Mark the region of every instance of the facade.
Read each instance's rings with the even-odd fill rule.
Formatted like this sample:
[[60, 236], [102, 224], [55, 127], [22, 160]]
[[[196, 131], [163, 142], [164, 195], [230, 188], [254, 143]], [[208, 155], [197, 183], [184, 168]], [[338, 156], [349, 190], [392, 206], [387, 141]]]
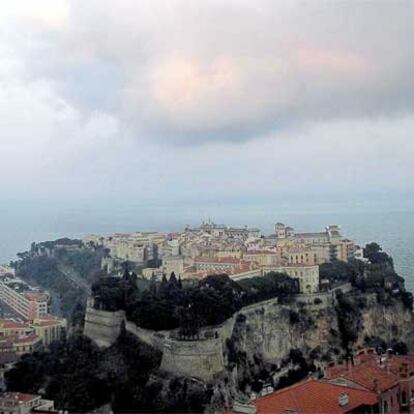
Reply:
[[56, 340], [60, 340], [64, 338], [66, 333], [67, 323], [66, 319], [62, 319], [56, 318], [50, 315], [46, 315], [43, 319], [36, 319], [32, 322], [28, 322], [24, 323], [12, 320], [0, 320], [0, 341], [2, 341], [0, 348], [19, 353], [31, 352], [37, 349], [41, 345], [47, 346], [52, 342]]
[[235, 259], [231, 257], [198, 257], [194, 259], [194, 264], [196, 272], [211, 272], [218, 273], [216, 272], [226, 273], [230, 273], [239, 268], [250, 268], [252, 263], [238, 259]]
[[263, 267], [273, 266], [277, 266], [279, 262], [279, 256], [277, 252], [273, 251], [263, 251], [257, 250], [259, 251], [248, 251], [243, 255], [243, 259], [250, 262], [254, 263], [258, 266]]
[[162, 259], [162, 265], [163, 273], [164, 273], [169, 276], [170, 274], [174, 272], [177, 277], [183, 275], [184, 271], [184, 261], [183, 257], [179, 256], [167, 256]]
[[28, 321], [36, 319], [39, 319], [48, 314], [48, 306], [49, 298], [46, 293], [35, 291], [20, 291], [13, 288], [13, 285], [3, 280], [0, 283], [0, 300], [12, 309], [23, 318]]
[[66, 319], [62, 319], [50, 317], [47, 319], [35, 319], [31, 325], [34, 330], [35, 334], [39, 337], [41, 341], [44, 346], [48, 346], [51, 342], [64, 339], [65, 335], [66, 335], [67, 323]]
[[142, 274], [144, 278], [149, 279], [155, 278], [155, 280], [161, 280], [163, 276], [164, 273], [162, 268], [145, 268], [142, 270]]
[[27, 353], [31, 353], [41, 349], [42, 345], [42, 340], [34, 333], [26, 336], [11, 338], [13, 346], [13, 351], [18, 355], [22, 355]]
[[319, 290], [319, 265], [302, 265], [298, 264], [290, 265], [271, 268], [267, 268], [266, 271], [268, 272], [272, 271], [276, 272], [285, 273], [291, 278], [298, 279], [299, 285], [300, 293], [307, 294], [317, 293]]
[[[285, 226], [282, 222], [275, 225], [275, 237], [277, 241], [277, 245], [283, 247], [287, 252], [289, 263], [320, 264], [328, 261], [337, 260], [347, 261], [354, 257], [356, 249], [353, 241], [343, 238], [340, 232], [340, 227], [337, 225], [327, 225], [324, 232], [317, 232], [299, 233], [295, 232], [293, 228]], [[294, 252], [290, 254], [289, 250], [296, 250], [303, 250], [300, 254], [308, 252], [309, 257], [307, 263], [303, 257], [299, 262]]]

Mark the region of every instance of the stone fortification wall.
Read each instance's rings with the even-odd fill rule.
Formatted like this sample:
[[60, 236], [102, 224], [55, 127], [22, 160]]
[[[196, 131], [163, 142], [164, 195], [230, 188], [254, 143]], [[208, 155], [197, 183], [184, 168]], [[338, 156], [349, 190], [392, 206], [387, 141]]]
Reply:
[[146, 329], [139, 327], [134, 323], [126, 320], [126, 330], [148, 345], [149, 345], [158, 350], [163, 351], [164, 345], [165, 340], [176, 331], [155, 331]]
[[164, 343], [162, 360], [161, 365], [161, 369], [175, 374], [179, 376], [196, 377], [207, 381], [213, 378], [214, 375], [224, 370], [223, 346], [220, 338], [214, 338], [195, 341], [181, 341], [167, 338]]
[[93, 307], [88, 305], [86, 310], [84, 331], [84, 335], [88, 337], [101, 347], [109, 347], [115, 342], [119, 335], [121, 327], [122, 321], [125, 320], [125, 315], [124, 311], [119, 311], [113, 312], [94, 309]]
[[[163, 352], [161, 368], [176, 375], [195, 377], [205, 380], [209, 380], [216, 374], [224, 369], [224, 356], [227, 341], [234, 337], [236, 321], [239, 315], [245, 316], [248, 322], [242, 335], [244, 346], [260, 351], [268, 360], [284, 358], [292, 347], [302, 347], [307, 341], [307, 345], [317, 346], [317, 342], [324, 342], [326, 329], [325, 324], [315, 331], [325, 333], [320, 335], [312, 335], [311, 339], [305, 340], [305, 331], [292, 327], [289, 318], [289, 311], [296, 308], [295, 303], [304, 301], [305, 297], [309, 296], [306, 305], [310, 312], [323, 308], [327, 309], [332, 302], [333, 292], [312, 295], [299, 295], [291, 305], [283, 305], [279, 303], [279, 299], [275, 298], [244, 307], [221, 325], [205, 327], [200, 330], [199, 335], [200, 339], [195, 341], [185, 341], [177, 339], [177, 330], [167, 331], [156, 331], [140, 328], [132, 322], [126, 321], [126, 329], [143, 342]], [[85, 334], [102, 346], [108, 346], [114, 342], [119, 333], [119, 329], [124, 316], [120, 314], [96, 310], [88, 308], [85, 323]], [[313, 300], [317, 297], [323, 300], [319, 305], [315, 305]], [[326, 326], [333, 326], [332, 322]], [[241, 327], [236, 327], [239, 332]]]

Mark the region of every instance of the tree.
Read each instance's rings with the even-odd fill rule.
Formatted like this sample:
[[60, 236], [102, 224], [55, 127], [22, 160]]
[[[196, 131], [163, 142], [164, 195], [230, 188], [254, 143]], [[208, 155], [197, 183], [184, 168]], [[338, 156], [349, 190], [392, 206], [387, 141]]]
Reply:
[[368, 259], [369, 260], [371, 264], [382, 264], [387, 265], [391, 267], [393, 267], [393, 261], [391, 257], [386, 253], [382, 251], [382, 249], [380, 245], [374, 242], [367, 244], [364, 249], [364, 257]]

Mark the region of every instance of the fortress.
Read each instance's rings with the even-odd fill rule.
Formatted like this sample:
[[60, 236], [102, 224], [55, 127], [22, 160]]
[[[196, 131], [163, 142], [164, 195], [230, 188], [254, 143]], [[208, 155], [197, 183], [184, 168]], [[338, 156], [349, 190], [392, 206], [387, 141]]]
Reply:
[[[316, 311], [330, 307], [334, 302], [334, 292], [326, 292], [313, 295], [298, 295], [292, 305], [280, 305], [278, 297], [244, 307], [221, 325], [205, 327], [200, 330], [198, 340], [185, 340], [177, 339], [177, 330], [165, 331], [155, 331], [141, 328], [126, 319], [123, 311], [111, 312], [95, 309], [93, 300], [89, 298], [85, 319], [84, 334], [91, 339], [99, 346], [108, 347], [115, 342], [120, 332], [122, 321], [124, 321], [126, 330], [143, 342], [162, 352], [161, 369], [179, 376], [195, 377], [207, 381], [211, 380], [214, 376], [224, 370], [226, 343], [233, 335], [238, 316], [242, 315], [252, 320], [256, 324], [257, 320], [274, 319], [286, 314], [289, 310], [299, 304], [307, 306], [308, 309]], [[277, 357], [283, 349], [287, 348], [289, 325], [285, 327], [286, 332], [282, 329], [276, 331], [265, 329], [261, 321], [257, 329], [250, 330], [249, 334], [265, 354], [272, 358]], [[350, 285], [345, 285], [340, 288], [344, 291], [351, 289]], [[316, 298], [321, 299], [315, 304]], [[278, 346], [272, 346], [276, 342]]]

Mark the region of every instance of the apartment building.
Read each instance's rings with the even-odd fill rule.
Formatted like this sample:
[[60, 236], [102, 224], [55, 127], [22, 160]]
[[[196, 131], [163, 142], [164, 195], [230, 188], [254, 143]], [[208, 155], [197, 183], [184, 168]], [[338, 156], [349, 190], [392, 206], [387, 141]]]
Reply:
[[0, 280], [0, 301], [1, 301], [12, 309], [20, 316], [26, 320], [29, 321], [36, 319], [40, 319], [48, 313], [48, 308], [49, 296], [44, 292], [34, 291], [21, 289], [16, 286], [13, 280], [8, 282], [4, 280]]
[[46, 315], [43, 319], [35, 319], [31, 324], [32, 330], [33, 328], [35, 334], [39, 337], [42, 342], [43, 346], [48, 346], [52, 342], [57, 340], [61, 340], [65, 337], [67, 328], [67, 323], [66, 319], [56, 318], [50, 315]]

